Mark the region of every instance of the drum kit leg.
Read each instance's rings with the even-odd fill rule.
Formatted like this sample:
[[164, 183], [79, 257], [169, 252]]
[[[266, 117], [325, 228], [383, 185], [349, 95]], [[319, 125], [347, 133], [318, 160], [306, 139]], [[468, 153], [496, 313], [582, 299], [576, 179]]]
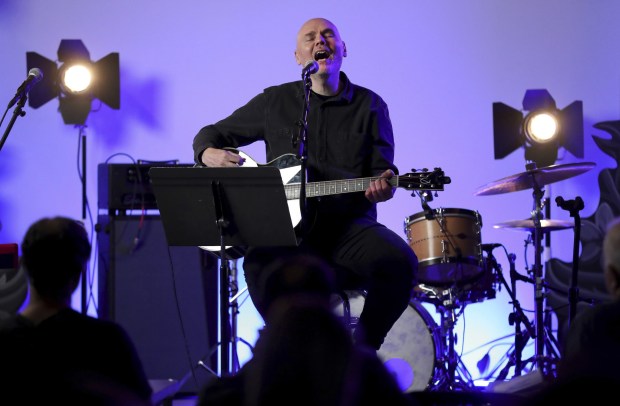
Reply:
[[433, 390], [446, 390], [450, 391], [461, 390], [467, 390], [473, 388], [473, 379], [455, 349], [457, 338], [454, 328], [458, 317], [465, 308], [459, 305], [456, 298], [452, 297], [452, 292], [448, 290], [449, 299], [444, 301], [444, 304], [438, 308], [441, 315], [440, 330], [440, 336], [444, 338], [444, 342], [441, 343], [443, 350], [442, 358], [439, 359], [439, 368], [438, 379], [432, 387]]

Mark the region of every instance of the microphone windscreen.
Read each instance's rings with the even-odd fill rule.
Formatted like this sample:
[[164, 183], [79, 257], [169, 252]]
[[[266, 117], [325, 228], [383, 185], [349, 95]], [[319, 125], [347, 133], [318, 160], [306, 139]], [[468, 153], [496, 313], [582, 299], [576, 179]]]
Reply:
[[29, 70], [28, 76], [33, 76], [35, 82], [39, 82], [43, 77], [43, 75], [42, 71], [38, 68], [35, 67]]

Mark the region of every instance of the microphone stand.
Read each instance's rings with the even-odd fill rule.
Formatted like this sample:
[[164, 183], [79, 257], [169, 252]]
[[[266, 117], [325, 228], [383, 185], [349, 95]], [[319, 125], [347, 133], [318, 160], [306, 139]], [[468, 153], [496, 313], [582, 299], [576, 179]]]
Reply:
[[564, 210], [569, 211], [570, 215], [574, 218], [574, 235], [573, 256], [573, 260], [571, 284], [569, 290], [569, 325], [573, 321], [576, 311], [576, 307], [579, 295], [578, 280], [579, 245], [581, 224], [579, 212], [584, 208], [584, 203], [581, 197], [577, 196], [576, 199], [565, 201], [560, 195], [555, 199], [558, 206]]
[[13, 112], [13, 116], [9, 122], [1, 140], [0, 141], [0, 150], [1, 150], [18, 116], [24, 117], [26, 113], [23, 108], [27, 99], [27, 94], [22, 92], [22, 97], [20, 97], [15, 108]]
[[307, 117], [309, 113], [310, 105], [310, 90], [312, 83], [309, 72], [302, 71], [302, 80], [304, 88], [304, 106], [302, 114], [302, 119], [297, 123], [299, 127], [299, 134], [293, 141], [293, 145], [298, 147], [298, 158], [301, 162], [300, 202], [300, 209], [303, 223], [303, 219], [306, 219], [307, 206], [306, 195], [307, 171], [307, 161], [308, 157], [307, 144]]

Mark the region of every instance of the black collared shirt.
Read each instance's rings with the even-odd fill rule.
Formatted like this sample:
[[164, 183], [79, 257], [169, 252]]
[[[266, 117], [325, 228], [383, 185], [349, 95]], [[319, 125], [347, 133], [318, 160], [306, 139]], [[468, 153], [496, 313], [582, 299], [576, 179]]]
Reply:
[[[368, 89], [351, 83], [342, 71], [340, 80], [346, 85], [338, 95], [326, 98], [311, 92], [307, 123], [308, 181], [319, 181], [349, 179], [376, 176], [389, 168], [398, 173], [394, 163], [394, 138], [387, 105], [380, 96]], [[267, 160], [271, 161], [284, 154], [298, 153], [298, 147], [291, 141], [299, 135], [299, 123], [304, 107], [304, 94], [302, 81], [296, 81], [268, 88], [226, 118], [214, 124], [202, 128], [194, 138], [193, 146], [195, 162], [200, 163], [200, 155], [208, 147], [221, 148], [230, 147], [237, 148], [259, 141], [265, 141]], [[350, 218], [366, 214], [376, 219], [376, 205], [371, 203], [360, 192], [334, 195], [322, 197], [317, 209], [322, 213], [331, 213], [331, 218]]]

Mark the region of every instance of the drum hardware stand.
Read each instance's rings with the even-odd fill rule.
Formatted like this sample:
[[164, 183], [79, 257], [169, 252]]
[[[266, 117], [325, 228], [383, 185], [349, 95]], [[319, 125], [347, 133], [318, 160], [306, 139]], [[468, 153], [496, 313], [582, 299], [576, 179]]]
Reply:
[[[420, 198], [422, 207], [425, 213], [425, 217], [428, 221], [434, 218], [433, 210], [428, 204], [428, 202], [433, 201], [433, 195], [431, 191], [423, 190], [421, 191], [413, 191], [412, 196], [417, 194]], [[422, 171], [428, 171], [425, 167]], [[434, 194], [437, 195], [437, 192]]]
[[[473, 386], [473, 381], [469, 372], [459, 356], [455, 350], [456, 336], [454, 329], [458, 316], [455, 311], [457, 307], [461, 307], [461, 311], [464, 310], [464, 306], [460, 306], [457, 301], [451, 288], [443, 291], [447, 297], [441, 297], [441, 305], [437, 307], [441, 317], [441, 334], [447, 341], [447, 346], [444, 344], [442, 349], [444, 366], [443, 367], [444, 375], [438, 384], [431, 390], [446, 390], [450, 391], [461, 390], [470, 390]], [[457, 381], [457, 371], [459, 376]]]
[[[496, 271], [501, 283], [505, 288], [509, 295], [513, 306], [513, 311], [509, 316], [509, 324], [515, 326], [515, 343], [510, 354], [508, 356], [508, 363], [502, 370], [496, 380], [504, 380], [506, 377], [510, 368], [514, 365], [515, 369], [514, 376], [520, 376], [522, 369], [522, 351], [529, 338], [534, 336], [535, 332], [516, 297], [516, 282], [518, 278], [515, 266], [516, 255], [512, 254], [508, 254], [508, 258], [510, 265], [511, 288], [508, 284], [503, 274], [501, 266], [496, 260], [492, 253], [495, 246], [490, 243], [485, 250], [487, 254], [487, 263]], [[525, 332], [521, 328], [522, 323], [525, 327]]]
[[[542, 262], [542, 227], [541, 222], [543, 205], [541, 204], [544, 192], [533, 177], [532, 183], [534, 203], [534, 207], [530, 214], [534, 225], [532, 234], [533, 239], [527, 240], [534, 245], [535, 259], [534, 264], [528, 272], [531, 276], [531, 279], [520, 274], [514, 269], [514, 265], [511, 261], [511, 277], [514, 281], [519, 280], [533, 284], [535, 293], [535, 309], [534, 330], [529, 332], [531, 336], [535, 339], [535, 353], [534, 358], [535, 366], [541, 373], [544, 377], [551, 376], [555, 373], [555, 367], [554, 363], [559, 357], [558, 353], [555, 348], [551, 345], [550, 340], [558, 348], [557, 342], [552, 334], [545, 318], [543, 288], [548, 287], [544, 281]], [[519, 368], [515, 368], [519, 373], [523, 365]]]

